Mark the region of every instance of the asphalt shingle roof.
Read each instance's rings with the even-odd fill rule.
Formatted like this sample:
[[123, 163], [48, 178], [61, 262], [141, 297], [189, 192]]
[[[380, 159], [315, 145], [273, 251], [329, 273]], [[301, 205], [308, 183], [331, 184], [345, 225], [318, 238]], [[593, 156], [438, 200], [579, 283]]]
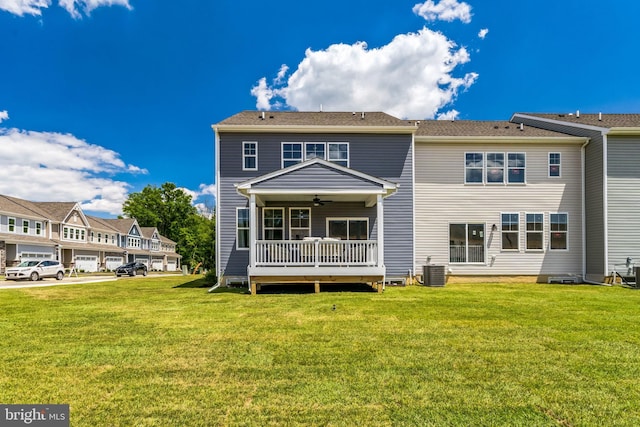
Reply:
[[415, 127], [415, 123], [411, 121], [402, 120], [383, 112], [310, 112], [284, 111], [243, 111], [218, 123], [219, 126], [325, 126], [346, 127], [350, 126], [359, 127], [378, 127], [383, 126], [406, 127], [409, 129]]
[[588, 113], [589, 114], [580, 113], [579, 115], [571, 113], [572, 114], [560, 113], [518, 113], [521, 114], [536, 117], [561, 121], [572, 123], [608, 128], [619, 127], [640, 127], [640, 114], [602, 114], [598, 113], [594, 114]]
[[503, 121], [447, 120], [425, 120], [419, 122], [416, 138], [429, 136], [438, 137], [509, 137], [517, 138], [520, 137], [559, 137], [568, 136], [566, 134], [527, 126], [523, 126], [522, 131], [519, 124]]

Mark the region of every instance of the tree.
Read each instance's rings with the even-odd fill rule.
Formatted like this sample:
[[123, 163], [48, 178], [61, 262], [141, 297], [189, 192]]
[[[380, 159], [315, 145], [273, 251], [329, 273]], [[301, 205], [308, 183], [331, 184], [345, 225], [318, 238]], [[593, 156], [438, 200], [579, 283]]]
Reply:
[[199, 214], [196, 208], [192, 204], [192, 197], [173, 183], [164, 183], [159, 187], [148, 185], [139, 193], [131, 193], [123, 205], [123, 211], [128, 217], [136, 218], [141, 227], [156, 227], [160, 234], [176, 242], [178, 253], [183, 256], [183, 264], [193, 267], [200, 261], [205, 268], [213, 268], [214, 258], [213, 250], [215, 239], [215, 217], [208, 218]]

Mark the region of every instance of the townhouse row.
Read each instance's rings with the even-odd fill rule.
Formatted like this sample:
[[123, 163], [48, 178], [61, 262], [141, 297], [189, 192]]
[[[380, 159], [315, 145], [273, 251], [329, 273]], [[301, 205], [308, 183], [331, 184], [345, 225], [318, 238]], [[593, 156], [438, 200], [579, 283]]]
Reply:
[[74, 202], [34, 202], [0, 194], [0, 273], [4, 273], [6, 267], [16, 265], [25, 260], [40, 259], [55, 259], [63, 263], [65, 267], [87, 272], [110, 271], [125, 263], [136, 261], [144, 263], [149, 270], [162, 271], [175, 271], [179, 269], [181, 256], [176, 253], [176, 243], [160, 234], [155, 227], [141, 227], [135, 219], [105, 219], [84, 214], [79, 204]]
[[491, 280], [507, 276], [527, 276], [536, 281], [567, 276], [598, 284], [615, 271], [631, 268], [640, 257], [640, 215], [637, 208], [640, 195], [640, 114], [514, 114], [509, 121], [468, 121], [402, 120], [380, 112], [271, 112], [243, 111], [214, 125], [217, 193], [217, 273], [222, 282], [247, 281], [254, 289], [264, 284], [294, 282], [383, 282], [403, 280], [422, 273], [425, 265], [443, 266], [447, 278]]

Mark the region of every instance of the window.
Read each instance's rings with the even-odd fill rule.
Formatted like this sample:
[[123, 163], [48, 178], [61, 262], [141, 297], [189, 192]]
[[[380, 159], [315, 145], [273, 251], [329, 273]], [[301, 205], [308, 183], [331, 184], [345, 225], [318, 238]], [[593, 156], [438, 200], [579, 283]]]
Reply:
[[561, 175], [561, 162], [560, 164], [561, 154], [559, 153], [549, 153], [549, 177], [560, 177]]
[[519, 213], [503, 213], [501, 216], [501, 220], [502, 250], [519, 250]]
[[101, 233], [97, 233], [97, 242], [100, 243], [101, 243], [102, 235]]
[[249, 208], [236, 208], [236, 249], [249, 249]]
[[29, 220], [22, 220], [22, 230], [23, 234], [29, 234]]
[[77, 228], [71, 227], [64, 227], [63, 230], [63, 239], [68, 240], [73, 240], [84, 241], [85, 239], [85, 231], [86, 230]]
[[63, 230], [63, 239], [68, 239], [69, 228], [68, 227], [64, 227]]
[[550, 226], [550, 250], [564, 250], [568, 249], [568, 241], [567, 237], [568, 231], [568, 214], [564, 213], [552, 213], [549, 218]]
[[327, 236], [333, 238], [344, 240], [368, 240], [368, 218], [327, 218]]
[[94, 240], [94, 233], [92, 230], [90, 233], [90, 241], [93, 242]]
[[42, 235], [42, 226], [43, 226], [42, 222], [35, 222], [35, 234], [38, 235]]
[[302, 143], [282, 143], [282, 167], [284, 168], [302, 162]]
[[289, 212], [290, 222], [290, 237], [297, 240], [306, 237], [310, 236], [310, 208], [290, 208]]
[[504, 153], [487, 153], [486, 156], [487, 167], [486, 172], [486, 183], [504, 183]]
[[525, 183], [525, 153], [508, 153], [508, 183]]
[[449, 224], [450, 252], [450, 263], [484, 263], [485, 259], [484, 224]]
[[16, 220], [15, 218], [8, 218], [8, 232], [15, 232], [15, 228]]
[[544, 215], [541, 213], [526, 213], [526, 250], [543, 250], [543, 219]]
[[257, 159], [257, 142], [243, 142], [243, 170], [258, 170]]
[[328, 160], [335, 163], [345, 167], [349, 167], [349, 147], [348, 143], [328, 143]]
[[127, 239], [127, 247], [132, 248], [140, 248], [141, 244], [141, 238], [129, 237]]
[[263, 240], [284, 240], [284, 208], [263, 208]]
[[325, 159], [325, 143], [305, 143], [305, 160], [316, 158]]
[[482, 183], [483, 181], [484, 160], [483, 153], [465, 153], [465, 183]]

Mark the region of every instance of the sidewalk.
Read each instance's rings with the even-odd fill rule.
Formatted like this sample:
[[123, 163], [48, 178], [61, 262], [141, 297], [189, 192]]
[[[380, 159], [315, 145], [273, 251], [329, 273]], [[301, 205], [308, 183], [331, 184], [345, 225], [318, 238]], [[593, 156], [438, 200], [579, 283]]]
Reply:
[[0, 289], [18, 289], [23, 288], [46, 287], [66, 285], [92, 283], [114, 281], [118, 279], [113, 275], [106, 275], [102, 276], [78, 277], [73, 276], [71, 277], [65, 276], [64, 279], [59, 281], [54, 278], [44, 278], [38, 281], [20, 280], [16, 281], [10, 280], [4, 280], [0, 279]]

